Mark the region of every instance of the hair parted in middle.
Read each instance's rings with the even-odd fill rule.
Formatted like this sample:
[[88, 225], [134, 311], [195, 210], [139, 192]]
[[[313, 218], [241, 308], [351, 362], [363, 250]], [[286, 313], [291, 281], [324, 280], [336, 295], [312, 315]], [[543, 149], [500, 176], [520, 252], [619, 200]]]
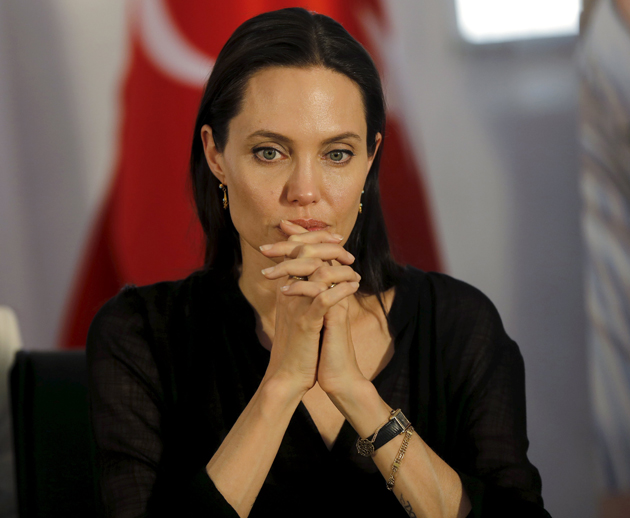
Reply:
[[[336, 21], [329, 17], [299, 8], [288, 8], [261, 14], [246, 21], [235, 30], [220, 52], [205, 88], [196, 120], [190, 162], [190, 169], [193, 194], [198, 216], [205, 235], [206, 248], [204, 269], [230, 271], [236, 278], [242, 261], [239, 237], [228, 212], [224, 211], [219, 193], [219, 181], [211, 172], [206, 161], [201, 134], [202, 127], [207, 124], [211, 127], [215, 145], [219, 152], [223, 151], [229, 137], [229, 123], [241, 111], [247, 84], [253, 74], [269, 67], [295, 67], [299, 68], [322, 67], [344, 75], [358, 86], [362, 96], [366, 116], [368, 153], [371, 157], [375, 153], [377, 133], [384, 136], [386, 117], [384, 96], [378, 71], [368, 52]], [[401, 266], [396, 263], [391, 254], [380, 199], [378, 181], [382, 144], [376, 153], [366, 181], [362, 198], [363, 209], [344, 247], [357, 258], [353, 267], [362, 277], [359, 294], [378, 296], [382, 304], [381, 294], [396, 283], [401, 274]]]

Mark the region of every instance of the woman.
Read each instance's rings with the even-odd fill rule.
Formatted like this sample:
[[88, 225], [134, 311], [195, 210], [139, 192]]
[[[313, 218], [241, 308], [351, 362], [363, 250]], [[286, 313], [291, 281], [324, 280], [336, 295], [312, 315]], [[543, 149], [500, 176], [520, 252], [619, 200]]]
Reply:
[[182, 281], [125, 290], [105, 305], [91, 326], [88, 345], [93, 425], [101, 459], [101, 481], [106, 511], [109, 516], [170, 515], [244, 516], [327, 515], [462, 517], [469, 516], [544, 516], [538, 472], [527, 460], [523, 367], [517, 346], [506, 335], [494, 307], [478, 290], [451, 278], [398, 266], [390, 256], [378, 195], [378, 172], [385, 122], [383, 94], [378, 74], [367, 52], [334, 20], [300, 9], [287, 9], [257, 16], [239, 27], [221, 51], [207, 85], [197, 119], [191, 157], [192, 183], [198, 214], [207, 239], [206, 268]]

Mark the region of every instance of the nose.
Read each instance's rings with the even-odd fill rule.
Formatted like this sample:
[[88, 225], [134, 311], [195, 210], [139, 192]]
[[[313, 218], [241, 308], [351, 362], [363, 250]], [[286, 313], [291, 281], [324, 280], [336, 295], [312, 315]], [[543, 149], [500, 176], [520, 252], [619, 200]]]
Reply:
[[291, 205], [296, 205], [303, 206], [318, 202], [321, 197], [321, 178], [316, 165], [312, 159], [303, 159], [301, 160], [296, 160], [296, 164], [289, 177], [285, 186], [286, 192], [286, 198]]

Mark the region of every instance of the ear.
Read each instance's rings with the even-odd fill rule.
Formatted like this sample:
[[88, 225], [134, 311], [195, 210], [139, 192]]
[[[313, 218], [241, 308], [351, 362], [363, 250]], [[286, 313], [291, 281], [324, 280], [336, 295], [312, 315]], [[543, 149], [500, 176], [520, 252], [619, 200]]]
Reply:
[[380, 132], [378, 132], [375, 136], [375, 142], [374, 153], [370, 156], [368, 158], [368, 174], [370, 170], [375, 157], [377, 153], [382, 142], [382, 136]]
[[223, 156], [216, 147], [213, 136], [211, 127], [206, 124], [201, 128], [201, 134], [206, 160], [211, 171], [220, 182], [226, 185], [225, 170]]

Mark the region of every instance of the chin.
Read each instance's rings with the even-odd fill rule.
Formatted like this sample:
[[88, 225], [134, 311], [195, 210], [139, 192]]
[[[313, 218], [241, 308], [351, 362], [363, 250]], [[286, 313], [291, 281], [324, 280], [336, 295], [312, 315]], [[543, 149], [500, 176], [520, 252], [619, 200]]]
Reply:
[[289, 236], [283, 231], [281, 229], [279, 226], [276, 226], [275, 229], [285, 240], [288, 239]]

